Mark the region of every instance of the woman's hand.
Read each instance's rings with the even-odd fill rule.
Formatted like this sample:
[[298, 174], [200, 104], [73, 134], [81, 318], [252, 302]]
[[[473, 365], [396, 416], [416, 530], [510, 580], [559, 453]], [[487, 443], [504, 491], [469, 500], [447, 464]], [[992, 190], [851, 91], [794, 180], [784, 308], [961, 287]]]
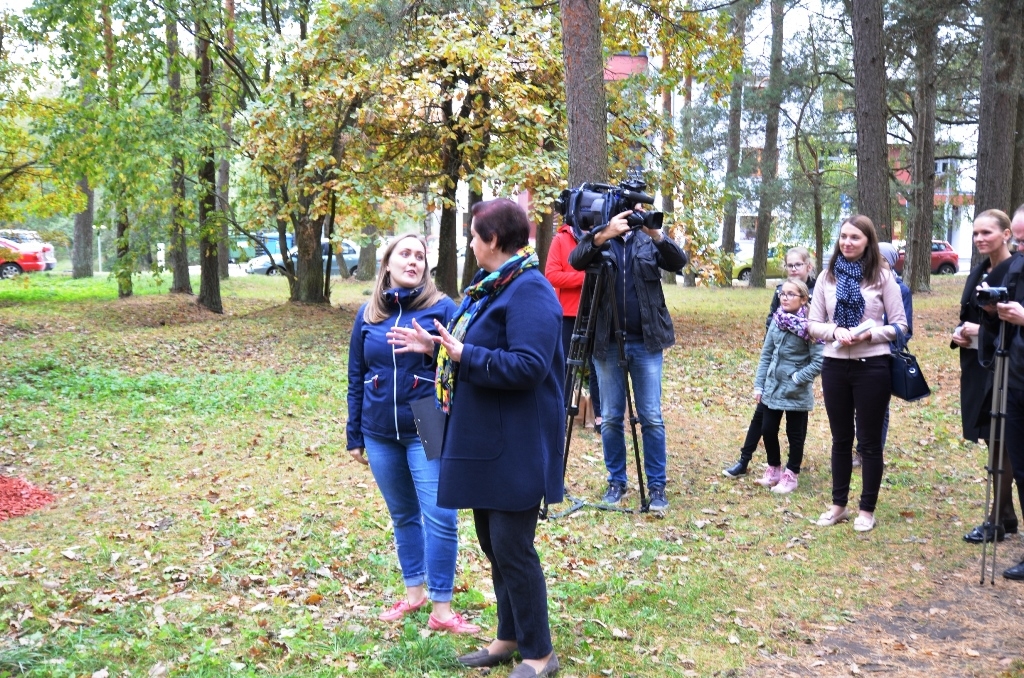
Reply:
[[1019, 302], [1014, 301], [1010, 302], [996, 304], [997, 313], [1000, 320], [1016, 325], [1024, 326], [1024, 308]]
[[755, 392], [754, 397], [756, 403], [761, 404], [762, 394], [761, 392]]
[[855, 335], [847, 328], [837, 327], [834, 332], [834, 340], [839, 342], [843, 346], [850, 346], [858, 344], [870, 339], [870, 331], [866, 331], [859, 334]]
[[460, 362], [464, 344], [456, 339], [451, 335], [440, 321], [435, 320], [435, 327], [438, 331], [440, 336], [436, 336], [430, 335], [434, 342], [441, 344], [446, 350], [450, 358], [455, 362]]
[[954, 331], [951, 338], [956, 345], [966, 348], [971, 346], [973, 337], [977, 337], [979, 333], [979, 325], [975, 323], [965, 322]]
[[389, 344], [396, 346], [395, 353], [415, 352], [426, 354], [432, 354], [438, 338], [432, 335], [418, 324], [417, 320], [413, 318], [411, 328], [395, 326], [390, 329], [386, 336]]
[[354, 460], [364, 465], [368, 465], [368, 461], [365, 457], [365, 448], [360, 447], [358, 448], [349, 449], [349, 453]]

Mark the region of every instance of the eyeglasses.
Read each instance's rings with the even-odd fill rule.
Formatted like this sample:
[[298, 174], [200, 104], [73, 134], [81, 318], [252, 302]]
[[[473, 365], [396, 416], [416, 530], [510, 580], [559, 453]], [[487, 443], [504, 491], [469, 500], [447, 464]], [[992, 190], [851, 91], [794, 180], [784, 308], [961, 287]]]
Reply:
[[806, 266], [806, 262], [801, 262], [797, 263], [789, 263], [785, 264], [785, 268], [792, 270], [802, 268]]
[[778, 294], [779, 299], [792, 298], [803, 298], [803, 295], [797, 292], [780, 291]]

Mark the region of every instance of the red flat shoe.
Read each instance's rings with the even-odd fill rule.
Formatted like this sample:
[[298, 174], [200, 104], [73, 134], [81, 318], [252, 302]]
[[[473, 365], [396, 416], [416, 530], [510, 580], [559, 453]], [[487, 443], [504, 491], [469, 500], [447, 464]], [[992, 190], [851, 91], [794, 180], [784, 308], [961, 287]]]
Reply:
[[431, 613], [429, 617], [428, 624], [429, 628], [436, 631], [445, 631], [450, 633], [463, 634], [472, 634], [480, 631], [480, 627], [474, 624], [468, 623], [459, 613], [453, 613], [453, 616], [447, 620], [442, 622]]
[[418, 604], [411, 604], [405, 599], [398, 601], [387, 611], [377, 616], [380, 620], [389, 622], [399, 620], [405, 615], [415, 611], [424, 605], [428, 602], [428, 597], [426, 595]]

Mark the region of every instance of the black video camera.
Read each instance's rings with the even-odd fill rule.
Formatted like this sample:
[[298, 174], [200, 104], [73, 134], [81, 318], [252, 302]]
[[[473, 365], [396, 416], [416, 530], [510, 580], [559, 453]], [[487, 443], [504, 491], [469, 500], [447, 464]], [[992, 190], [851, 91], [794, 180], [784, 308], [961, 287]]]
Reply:
[[658, 229], [662, 228], [663, 212], [637, 210], [634, 206], [638, 203], [652, 205], [655, 199], [643, 192], [647, 185], [642, 180], [633, 179], [623, 182], [618, 186], [607, 184], [585, 183], [576, 189], [564, 189], [554, 203], [555, 208], [564, 218], [564, 222], [571, 227], [580, 231], [587, 231], [607, 224], [611, 218], [623, 212], [634, 211], [626, 219], [632, 231], [641, 228]]
[[988, 287], [977, 290], [976, 295], [976, 300], [979, 306], [987, 306], [999, 303], [1006, 303], [1010, 301], [1010, 295], [1007, 287]]

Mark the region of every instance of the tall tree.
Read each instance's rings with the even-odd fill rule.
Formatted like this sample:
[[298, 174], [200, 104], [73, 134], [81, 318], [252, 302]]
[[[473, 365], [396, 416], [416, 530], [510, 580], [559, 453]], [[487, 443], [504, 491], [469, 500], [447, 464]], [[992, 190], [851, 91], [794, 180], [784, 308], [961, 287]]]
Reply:
[[785, 85], [785, 75], [783, 71], [784, 25], [785, 9], [784, 0], [771, 0], [770, 6], [771, 20], [771, 38], [769, 79], [764, 99], [766, 120], [764, 143], [760, 164], [761, 178], [753, 259], [749, 286], [761, 288], [765, 286], [767, 257], [773, 214], [779, 200], [778, 173], [779, 150], [778, 143], [780, 117]]
[[851, 19], [853, 39], [855, 82], [855, 110], [857, 161], [857, 211], [869, 217], [875, 223], [880, 240], [891, 241], [890, 193], [887, 132], [886, 83], [883, 11], [883, 0], [852, 0]]
[[981, 8], [983, 21], [982, 70], [978, 132], [978, 167], [975, 196], [975, 213], [992, 208], [1010, 211], [1013, 175], [1015, 142], [1014, 135], [1017, 118], [1017, 107], [1021, 92], [1021, 35], [1024, 18], [1024, 0], [984, 0]]
[[[218, 221], [215, 217], [216, 207], [216, 168], [212, 144], [207, 133], [198, 152], [199, 168], [197, 180], [200, 269], [200, 290], [197, 300], [200, 305], [215, 313], [224, 313], [221, 299], [217, 249], [219, 238]], [[209, 33], [203, 21], [197, 21], [195, 28], [198, 95], [198, 111], [201, 121], [211, 125], [213, 91], [213, 67], [210, 51], [211, 47]]]
[[[187, 225], [183, 213], [186, 206], [186, 183], [184, 158], [180, 149], [176, 147], [171, 152], [171, 202], [169, 212], [169, 244], [167, 255], [172, 273], [172, 281], [170, 289], [172, 293], [193, 294], [188, 265]], [[181, 66], [178, 42], [178, 27], [175, 15], [176, 5], [175, 0], [170, 0], [165, 17], [165, 39], [167, 50], [168, 106], [173, 121], [180, 126], [182, 119]]]
[[910, 193], [911, 212], [908, 226], [907, 247], [904, 275], [912, 291], [930, 291], [932, 221], [934, 215], [937, 57], [939, 52], [939, 28], [944, 18], [943, 3], [930, 1], [913, 6], [909, 23], [916, 50], [913, 56], [915, 79], [913, 135], [912, 144], [912, 185]]
[[[218, 164], [217, 179], [217, 209], [220, 214], [221, 229], [218, 245], [218, 268], [220, 279], [227, 280], [229, 273], [230, 174], [230, 164], [232, 129], [232, 107], [225, 105], [223, 114], [224, 118], [221, 127], [223, 134], [224, 144]], [[235, 50], [235, 0], [224, 0], [224, 26], [226, 58], [233, 58]]]
[[[731, 75], [731, 82], [728, 113], [728, 129], [726, 141], [725, 204], [722, 233], [722, 251], [730, 256], [734, 253], [739, 193], [739, 172], [742, 135], [742, 118], [744, 81], [745, 75], [743, 61], [741, 57]], [[745, 43], [749, 4], [745, 2], [739, 2], [734, 7], [730, 22], [730, 28], [736, 42], [742, 47]], [[731, 286], [732, 274], [732, 257], [725, 258], [724, 282], [725, 286]]]
[[562, 36], [562, 48], [565, 76], [565, 95], [568, 123], [569, 185], [574, 188], [585, 182], [606, 182], [608, 177], [607, 108], [603, 74], [604, 70], [601, 35], [600, 0], [560, 0]]
[[86, 203], [83, 209], [74, 215], [74, 232], [72, 254], [72, 277], [76, 279], [83, 278], [90, 278], [94, 275], [93, 270], [93, 243], [95, 207], [94, 192], [89, 184], [88, 177], [83, 176], [78, 183], [79, 189], [86, 198]]

